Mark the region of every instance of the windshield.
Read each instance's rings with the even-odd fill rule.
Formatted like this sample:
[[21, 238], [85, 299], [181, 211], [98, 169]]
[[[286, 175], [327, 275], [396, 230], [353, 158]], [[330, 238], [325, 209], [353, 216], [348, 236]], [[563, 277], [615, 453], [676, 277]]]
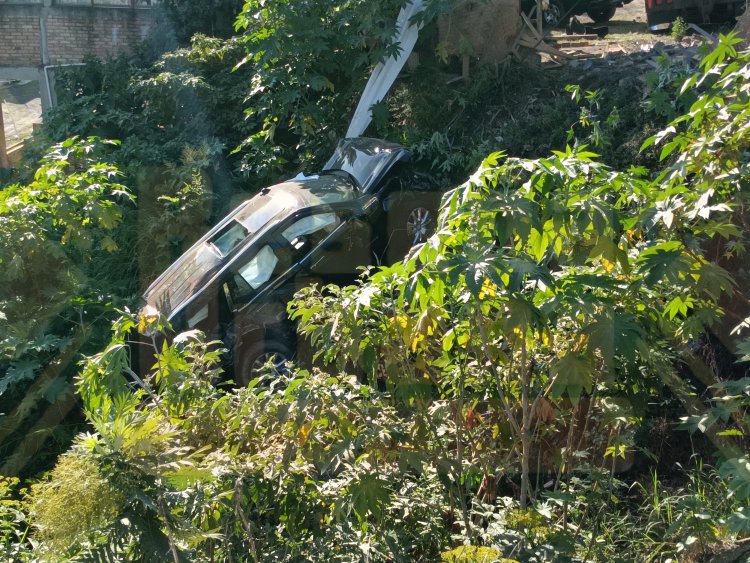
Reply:
[[332, 204], [339, 203], [356, 199], [358, 193], [350, 179], [346, 178], [327, 176], [322, 177], [317, 176], [307, 176], [301, 183], [293, 180], [280, 186], [289, 186], [300, 199], [304, 200], [305, 206], [310, 207], [323, 204]]
[[192, 295], [195, 289], [199, 287], [207, 272], [213, 271], [220, 262], [220, 256], [208, 245], [203, 243], [193, 247], [168, 269], [147, 291], [144, 297], [148, 304], [157, 308], [161, 314], [169, 318], [172, 312]]
[[403, 146], [372, 142], [366, 139], [344, 141], [339, 144], [334, 154], [324, 167], [325, 171], [341, 170], [350, 174], [365, 192], [370, 186], [392, 162], [393, 156], [403, 151]]

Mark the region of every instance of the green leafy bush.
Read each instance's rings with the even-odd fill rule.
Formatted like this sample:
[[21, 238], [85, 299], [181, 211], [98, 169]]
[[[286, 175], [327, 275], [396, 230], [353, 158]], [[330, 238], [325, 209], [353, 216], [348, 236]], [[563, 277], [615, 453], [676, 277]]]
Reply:
[[[654, 394], [674, 380], [671, 361], [691, 354], [690, 340], [724, 318], [723, 300], [734, 291], [733, 279], [718, 257], [736, 258], [744, 249], [740, 218], [747, 190], [747, 76], [750, 54], [735, 52], [733, 38], [724, 38], [703, 64], [703, 73], [685, 83], [702, 89], [690, 112], [643, 146], [659, 146], [668, 167], [655, 179], [636, 166], [617, 173], [580, 144], [537, 160], [491, 155], [468, 181], [444, 196], [438, 232], [399, 264], [372, 272], [353, 288], [308, 288], [290, 308], [329, 368], [254, 381], [247, 389], [219, 390], [213, 384], [220, 372], [220, 349], [192, 331], [154, 348], [155, 366], [141, 374], [131, 369], [129, 340], [136, 329], [163, 332], [162, 319], [137, 319], [126, 312], [115, 324], [111, 342], [83, 363], [77, 387], [91, 428], [32, 494], [38, 554], [93, 560], [229, 560], [434, 561], [441, 557], [554, 561], [585, 560], [616, 561], [646, 547], [653, 558], [709, 551], [712, 544], [742, 532], [747, 518], [747, 456], [729, 448], [717, 475], [700, 467], [668, 495], [655, 475], [651, 491], [629, 487], [617, 474], [617, 463], [632, 450], [632, 430]], [[291, 100], [259, 88], [251, 97], [262, 136], [250, 141], [250, 160], [276, 155], [262, 175], [284, 166], [292, 145], [342, 117], [324, 114], [342, 85], [307, 79], [317, 63], [287, 31], [323, 15], [326, 26], [306, 29], [317, 50], [341, 44], [328, 33], [332, 24], [354, 25], [353, 15], [367, 10], [364, 3], [350, 3], [333, 15], [318, 4], [269, 3], [246, 3], [247, 43], [260, 47], [248, 60], [262, 87], [278, 81]], [[68, 159], [73, 140], [55, 154], [28, 190], [19, 185], [7, 193], [5, 222], [21, 221], [43, 252], [60, 252], [73, 264], [86, 264], [89, 256], [124, 219], [109, 198], [113, 167], [87, 162], [84, 142], [79, 156]], [[198, 212], [209, 197], [204, 173], [218, 146], [207, 141], [184, 151], [157, 187], [154, 204], [173, 218]], [[139, 86], [158, 93], [152, 115], [178, 115], [192, 98], [211, 93], [200, 78], [171, 72], [145, 77]], [[723, 383], [708, 418], [688, 419], [707, 432], [712, 421], [730, 441], [746, 432], [746, 388]], [[23, 502], [3, 513], [3, 541], [19, 554], [29, 552]], [[79, 280], [61, 274], [59, 303], [76, 307]], [[456, 154], [448, 135], [439, 135], [427, 150]], [[76, 523], [64, 519], [63, 506], [83, 494]], [[13, 275], [29, 273], [16, 265], [11, 251], [3, 260]], [[83, 209], [62, 196], [83, 188]], [[20, 320], [22, 303], [9, 292], [8, 306]], [[153, 139], [177, 140], [184, 132], [155, 132]], [[472, 160], [459, 154], [450, 164], [458, 171]], [[368, 380], [368, 385], [345, 373], [353, 367]], [[343, 46], [349, 56], [358, 48], [349, 36]], [[23, 237], [8, 237], [8, 245], [31, 244]], [[45, 198], [58, 193], [63, 213]], [[163, 236], [182, 244], [179, 228]], [[30, 208], [18, 217], [11, 212], [19, 205]], [[329, 107], [345, 107], [346, 95]], [[269, 37], [289, 47], [279, 51]]]
[[466, 546], [462, 546], [441, 554], [441, 561], [448, 563], [493, 563], [497, 562], [504, 563], [517, 563], [516, 560], [507, 559], [502, 557], [502, 555], [498, 550], [486, 547]]
[[37, 531], [35, 535], [45, 545], [42, 552], [46, 558], [53, 560], [60, 558], [65, 554], [75, 552], [91, 542], [102, 529], [112, 524], [114, 519], [121, 511], [124, 499], [121, 492], [116, 489], [112, 481], [105, 479], [98, 464], [93, 460], [73, 452], [61, 456], [46, 480], [32, 487], [30, 502], [30, 515]]
[[[81, 350], [92, 352], [103, 342], [95, 328], [116, 295], [126, 294], [127, 286], [117, 272], [104, 274], [125, 241], [121, 227], [124, 212], [131, 205], [132, 197], [119, 181], [122, 175], [116, 167], [103, 161], [103, 149], [108, 143], [92, 139], [73, 138], [51, 148], [41, 160], [31, 182], [6, 186], [0, 193], [0, 373], [0, 398], [2, 402], [2, 471], [15, 475], [29, 462], [35, 451], [31, 443], [53, 431], [70, 432], [64, 426], [54, 427], [60, 419], [56, 414], [66, 415], [74, 402], [70, 381], [76, 369], [76, 354]], [[49, 426], [34, 427], [37, 438], [18, 441], [27, 429], [55, 402], [60, 406], [49, 411]]]

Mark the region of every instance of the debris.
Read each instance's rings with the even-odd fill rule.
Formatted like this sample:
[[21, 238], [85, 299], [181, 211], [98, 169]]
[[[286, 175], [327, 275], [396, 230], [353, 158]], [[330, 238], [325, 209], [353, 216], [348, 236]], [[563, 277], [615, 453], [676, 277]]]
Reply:
[[573, 41], [564, 41], [556, 40], [553, 45], [558, 48], [565, 48], [593, 46], [594, 42], [577, 40]]
[[521, 13], [522, 26], [520, 30], [517, 34], [511, 50], [518, 59], [523, 59], [518, 52], [518, 47], [525, 47], [550, 56], [553, 60], [570, 58], [568, 54], [546, 43], [542, 35], [539, 33], [534, 25], [524, 13]]
[[406, 62], [416, 43], [421, 24], [415, 24], [410, 21], [413, 16], [423, 11], [424, 5], [422, 0], [413, 0], [401, 9], [397, 19], [397, 42], [401, 48], [399, 54], [376, 65], [365, 87], [347, 132], [347, 137], [354, 137], [362, 135], [372, 119], [371, 107], [382, 100], [388, 92]]
[[594, 34], [567, 34], [567, 32], [565, 36], [557, 37], [551, 37], [550, 41], [557, 44], [557, 43], [578, 40], [594, 40], [598, 39], [598, 36]]
[[746, 10], [737, 20], [737, 23], [734, 30], [738, 35], [744, 39], [746, 43], [750, 40], [750, 10]]
[[689, 23], [688, 27], [713, 43], [716, 43], [717, 37], [709, 33], [695, 23]]

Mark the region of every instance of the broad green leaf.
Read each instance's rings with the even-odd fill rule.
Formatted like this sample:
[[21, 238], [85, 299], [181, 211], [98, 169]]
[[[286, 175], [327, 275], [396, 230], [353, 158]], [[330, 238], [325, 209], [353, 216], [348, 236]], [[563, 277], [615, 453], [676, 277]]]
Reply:
[[581, 354], [573, 352], [568, 352], [551, 365], [551, 374], [555, 379], [551, 391], [552, 396], [559, 397], [568, 396], [572, 401], [577, 402], [584, 391], [590, 394], [593, 384], [593, 368], [589, 358]]

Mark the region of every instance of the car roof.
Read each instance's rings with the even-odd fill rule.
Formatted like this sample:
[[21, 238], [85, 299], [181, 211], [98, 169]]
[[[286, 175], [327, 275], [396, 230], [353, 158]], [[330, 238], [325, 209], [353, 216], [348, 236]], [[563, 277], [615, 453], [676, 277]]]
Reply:
[[[360, 195], [352, 181], [344, 176], [324, 175], [291, 180], [266, 188], [237, 207], [195, 243], [147, 288], [143, 296], [144, 301], [171, 318], [202, 292], [251, 245], [279, 223], [302, 210], [354, 200]], [[240, 223], [248, 231], [243, 240], [223, 256], [211, 242], [234, 223]]]

